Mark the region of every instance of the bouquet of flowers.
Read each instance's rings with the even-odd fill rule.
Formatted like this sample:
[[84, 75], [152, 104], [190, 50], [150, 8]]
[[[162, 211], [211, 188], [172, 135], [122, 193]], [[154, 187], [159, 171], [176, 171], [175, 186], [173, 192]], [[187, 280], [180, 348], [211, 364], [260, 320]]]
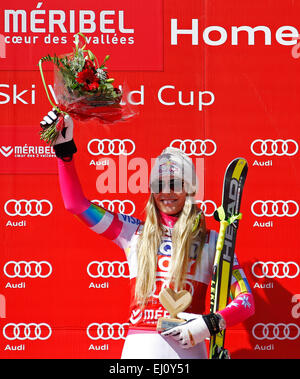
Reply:
[[[45, 90], [49, 100], [52, 105], [61, 115], [68, 114], [72, 115], [75, 119], [84, 120], [95, 118], [103, 124], [113, 123], [119, 121], [125, 120], [135, 114], [128, 107], [122, 106], [120, 104], [123, 93], [113, 85], [114, 79], [110, 78], [105, 65], [109, 58], [108, 54], [104, 59], [100, 66], [94, 54], [89, 50], [85, 49], [85, 44], [81, 48], [79, 45], [79, 36], [86, 38], [83, 34], [79, 33], [75, 35], [75, 47], [72, 53], [61, 57], [48, 55], [40, 59], [39, 64], [40, 71]], [[53, 62], [56, 68], [55, 72], [54, 91], [58, 105], [54, 104], [49, 95], [45, 81], [42, 68], [42, 62]], [[45, 126], [41, 132], [40, 138], [48, 143], [53, 144], [64, 125], [64, 117], [59, 117], [56, 123], [50, 126]]]

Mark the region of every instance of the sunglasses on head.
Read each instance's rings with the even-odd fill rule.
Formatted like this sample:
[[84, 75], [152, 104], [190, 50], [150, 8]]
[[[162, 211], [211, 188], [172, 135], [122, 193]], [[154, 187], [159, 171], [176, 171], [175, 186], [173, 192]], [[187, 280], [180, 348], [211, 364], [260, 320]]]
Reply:
[[159, 193], [163, 191], [163, 190], [166, 192], [172, 191], [177, 192], [182, 192], [182, 191], [184, 188], [184, 181], [181, 179], [172, 179], [168, 180], [160, 180], [156, 181], [151, 184], [151, 188], [152, 192], [157, 193]]

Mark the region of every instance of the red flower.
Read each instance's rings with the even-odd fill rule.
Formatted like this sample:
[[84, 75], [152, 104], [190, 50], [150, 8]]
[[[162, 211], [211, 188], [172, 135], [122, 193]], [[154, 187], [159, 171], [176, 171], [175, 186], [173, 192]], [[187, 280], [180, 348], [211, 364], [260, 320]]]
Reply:
[[95, 71], [95, 67], [93, 62], [89, 59], [88, 58], [85, 62], [84, 67], [84, 69], [94, 69]]
[[83, 89], [87, 91], [90, 91], [97, 90], [99, 85], [99, 80], [95, 74], [95, 72], [89, 68], [86, 68], [77, 74], [76, 79], [78, 83], [83, 84]]

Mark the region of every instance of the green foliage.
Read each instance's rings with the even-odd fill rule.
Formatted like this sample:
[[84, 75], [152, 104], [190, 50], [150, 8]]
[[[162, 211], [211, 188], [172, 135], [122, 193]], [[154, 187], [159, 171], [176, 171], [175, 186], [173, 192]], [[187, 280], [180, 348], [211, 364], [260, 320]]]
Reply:
[[[111, 104], [120, 101], [122, 94], [114, 88], [112, 84], [114, 80], [113, 78], [107, 78], [106, 71], [101, 74], [98, 72], [98, 78], [100, 79], [100, 83], [98, 89], [93, 91], [87, 91], [83, 90], [83, 85], [76, 80], [76, 75], [83, 70], [86, 62], [85, 53], [86, 51], [79, 48], [73, 52], [73, 55], [58, 57], [55, 53], [53, 57], [49, 55], [41, 58], [41, 62], [51, 62], [57, 67], [62, 76], [65, 85], [69, 93], [75, 96], [75, 97], [86, 96], [94, 102], [108, 101]], [[110, 57], [108, 54], [104, 59], [98, 70], [100, 70], [106, 69], [105, 63]], [[88, 58], [94, 62], [96, 58], [90, 50], [87, 50]]]

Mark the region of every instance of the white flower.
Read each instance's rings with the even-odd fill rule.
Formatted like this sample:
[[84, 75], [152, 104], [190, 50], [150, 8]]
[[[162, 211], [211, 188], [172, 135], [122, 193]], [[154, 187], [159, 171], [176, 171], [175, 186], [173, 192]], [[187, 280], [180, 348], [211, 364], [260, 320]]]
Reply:
[[96, 75], [100, 80], [101, 81], [105, 81], [107, 79], [107, 75], [105, 71], [99, 68], [96, 71]]

